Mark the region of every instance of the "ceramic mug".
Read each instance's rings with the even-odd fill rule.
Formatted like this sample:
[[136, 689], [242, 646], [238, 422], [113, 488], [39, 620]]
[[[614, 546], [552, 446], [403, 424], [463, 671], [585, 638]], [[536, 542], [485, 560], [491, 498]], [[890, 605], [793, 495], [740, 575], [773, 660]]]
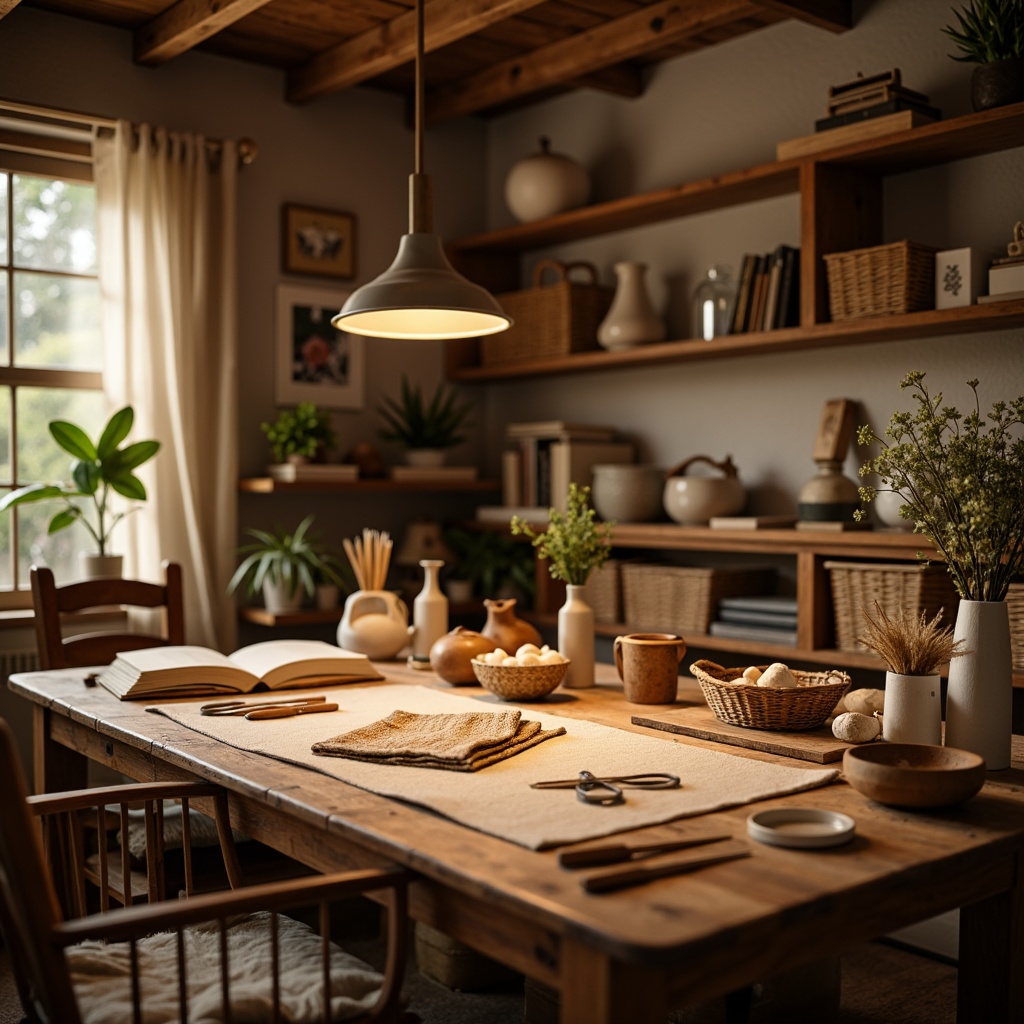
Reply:
[[615, 662], [628, 701], [640, 704], [670, 704], [676, 701], [678, 683], [678, 669], [686, 651], [686, 644], [680, 636], [666, 633], [636, 633], [615, 637], [613, 649]]

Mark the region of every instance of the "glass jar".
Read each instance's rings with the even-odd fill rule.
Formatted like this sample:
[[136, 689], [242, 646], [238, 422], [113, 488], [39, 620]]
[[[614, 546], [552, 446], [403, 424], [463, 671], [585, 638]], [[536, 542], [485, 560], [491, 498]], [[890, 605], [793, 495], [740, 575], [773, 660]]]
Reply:
[[693, 337], [707, 341], [728, 334], [731, 327], [731, 318], [735, 293], [731, 277], [731, 268], [723, 265], [714, 265], [708, 269], [705, 277], [695, 290], [693, 301]]

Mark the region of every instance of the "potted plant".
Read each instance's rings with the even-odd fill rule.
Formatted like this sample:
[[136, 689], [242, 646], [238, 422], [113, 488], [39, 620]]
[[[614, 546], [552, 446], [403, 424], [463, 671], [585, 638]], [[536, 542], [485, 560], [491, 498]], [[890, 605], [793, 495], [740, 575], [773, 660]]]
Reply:
[[342, 565], [336, 555], [308, 530], [314, 520], [312, 515], [305, 518], [293, 532], [287, 532], [278, 527], [271, 531], [249, 528], [244, 532], [254, 538], [254, 542], [239, 548], [239, 554], [245, 555], [228, 584], [228, 593], [244, 586], [246, 594], [252, 597], [262, 592], [265, 606], [270, 613], [278, 614], [296, 611], [301, 606], [304, 596], [312, 597], [315, 593], [317, 578], [341, 586]]
[[972, 102], [975, 110], [982, 110], [1024, 100], [1024, 4], [1019, 0], [969, 0], [967, 6], [954, 12], [958, 24], [945, 26], [943, 30], [956, 44], [961, 53], [951, 55], [954, 60], [976, 64], [971, 80]]
[[261, 428], [270, 443], [275, 463], [315, 461], [322, 458], [325, 453], [336, 445], [336, 436], [331, 424], [329, 414], [310, 402], [300, 402], [295, 409], [285, 409], [280, 411], [275, 423], [263, 422]]
[[[72, 456], [71, 483], [36, 483], [13, 491], [0, 502], [0, 511], [20, 505], [41, 501], [58, 501], [62, 507], [51, 517], [47, 534], [53, 534], [80, 522], [95, 542], [96, 552], [81, 552], [83, 575], [87, 578], [121, 576], [121, 556], [110, 554], [110, 538], [113, 528], [123, 519], [137, 509], [137, 505], [115, 510], [111, 504], [114, 493], [137, 502], [146, 501], [147, 495], [145, 487], [134, 471], [158, 452], [161, 444], [153, 439], [122, 445], [133, 425], [134, 414], [132, 406], [126, 406], [113, 414], [94, 443], [79, 426], [63, 420], [51, 421], [48, 426], [51, 435], [60, 448]], [[91, 507], [94, 516], [90, 519], [85, 512]]]
[[471, 410], [469, 403], [460, 403], [457, 395], [441, 382], [429, 402], [425, 400], [419, 386], [412, 386], [403, 374], [401, 385], [401, 402], [388, 395], [377, 409], [388, 426], [378, 432], [381, 439], [397, 442], [407, 448], [407, 460], [410, 465], [438, 466], [443, 464], [445, 450], [463, 442], [465, 438], [461, 431]]
[[565, 514], [554, 508], [550, 508], [548, 529], [537, 534], [522, 517], [513, 516], [510, 526], [513, 535], [521, 534], [530, 538], [539, 558], [548, 561], [551, 576], [567, 583], [567, 600], [558, 613], [558, 650], [571, 662], [563, 685], [570, 687], [585, 687], [594, 685], [594, 613], [585, 600], [585, 584], [590, 573], [602, 566], [610, 554], [612, 522], [597, 523], [595, 510], [589, 506], [590, 488], [571, 483]]
[[[982, 416], [976, 380], [966, 382], [974, 394], [974, 408], [966, 414], [943, 404], [943, 394], [931, 395], [919, 370], [901, 380], [900, 390], [910, 389], [917, 404], [916, 412], [896, 412], [881, 438], [867, 425], [858, 429], [859, 444], [879, 444], [882, 450], [859, 468], [862, 477], [874, 472], [885, 487], [898, 493], [904, 502], [900, 513], [914, 522], [916, 531], [927, 536], [944, 557], [960, 598], [953, 639], [963, 640], [971, 653], [952, 662], [948, 681], [946, 743], [982, 754], [990, 771], [1009, 766], [1012, 710], [1012, 679], [1008, 615], [1005, 601], [1010, 582], [1024, 571], [1024, 398], [995, 402], [987, 416]], [[860, 489], [862, 499], [870, 502], [878, 491], [869, 485]]]
[[486, 598], [509, 596], [505, 591], [512, 591], [512, 595], [526, 603], [532, 599], [535, 589], [533, 562], [529, 547], [514, 541], [505, 534], [492, 530], [474, 531], [454, 527], [445, 533], [445, 540], [455, 555], [449, 584], [461, 581], [467, 585], [466, 601], [474, 595]]

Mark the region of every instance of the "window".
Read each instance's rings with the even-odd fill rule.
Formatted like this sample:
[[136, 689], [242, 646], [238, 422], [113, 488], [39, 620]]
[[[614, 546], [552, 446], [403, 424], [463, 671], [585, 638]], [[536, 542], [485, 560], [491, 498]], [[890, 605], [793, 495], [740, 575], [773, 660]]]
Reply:
[[[0, 495], [31, 482], [70, 480], [70, 457], [55, 445], [47, 428], [52, 419], [68, 419], [92, 434], [91, 425], [105, 423], [106, 405], [102, 389], [102, 349], [100, 327], [100, 293], [97, 272], [95, 188], [90, 182], [4, 168], [0, 163], [0, 458]], [[0, 516], [0, 608], [29, 606], [28, 568], [33, 562], [46, 563], [60, 579], [77, 576], [76, 558], [86, 536], [79, 525], [49, 537], [46, 527], [58, 506], [43, 502], [19, 507]]]

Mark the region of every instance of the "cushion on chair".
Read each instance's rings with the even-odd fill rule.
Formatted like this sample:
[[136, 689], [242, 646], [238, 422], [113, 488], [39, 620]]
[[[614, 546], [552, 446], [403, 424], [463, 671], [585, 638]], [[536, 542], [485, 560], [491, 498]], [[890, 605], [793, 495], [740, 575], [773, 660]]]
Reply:
[[[129, 944], [88, 941], [69, 948], [65, 953], [83, 1024], [124, 1024], [132, 1015]], [[261, 912], [232, 919], [228, 931], [232, 1020], [238, 1024], [259, 1024], [270, 1019], [271, 991], [270, 913]], [[287, 917], [279, 916], [282, 1020], [292, 1024], [322, 1020], [321, 985], [321, 939], [312, 929]], [[221, 1006], [219, 925], [211, 922], [185, 930], [185, 971], [188, 981], [189, 1024], [218, 1024], [223, 1021]], [[178, 1020], [177, 951], [176, 933], [150, 935], [138, 941], [142, 1017], [145, 1024], [162, 1024]], [[345, 1020], [371, 1008], [385, 980], [379, 972], [331, 943], [331, 1019]]]

